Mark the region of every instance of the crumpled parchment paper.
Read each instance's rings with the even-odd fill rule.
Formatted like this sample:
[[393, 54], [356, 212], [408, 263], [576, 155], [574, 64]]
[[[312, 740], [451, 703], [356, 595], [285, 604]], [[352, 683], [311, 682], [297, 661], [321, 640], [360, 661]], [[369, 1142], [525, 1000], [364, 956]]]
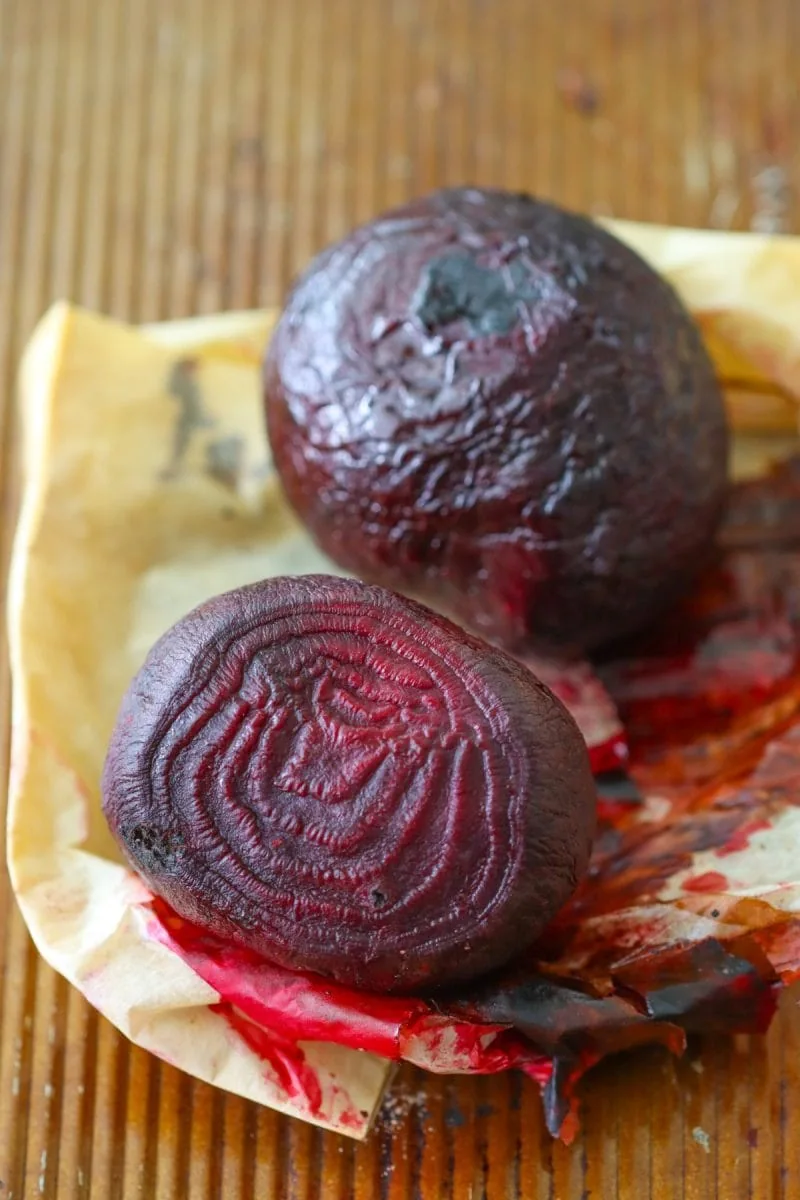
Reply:
[[[268, 575], [332, 569], [287, 509], [272, 473], [260, 407], [258, 363], [275, 316], [268, 313], [233, 314], [136, 329], [60, 304], [45, 316], [28, 346], [20, 375], [25, 488], [9, 587], [9, 633], [13, 675], [12, 762], [9, 802], [9, 866], [17, 899], [40, 953], [131, 1040], [196, 1076], [267, 1105], [353, 1136], [364, 1137], [389, 1077], [392, 1058], [403, 1057], [437, 1071], [485, 1071], [520, 1065], [552, 1091], [565, 1061], [547, 1041], [556, 1034], [512, 1013], [520, 991], [456, 998], [444, 1016], [426, 1004], [358, 996], [258, 964], [226, 961], [161, 909], [123, 863], [101, 816], [98, 778], [121, 694], [153, 642], [175, 620], [208, 596]], [[697, 233], [623, 224], [613, 229], [669, 276], [696, 315], [716, 361], [740, 438], [733, 458], [736, 474], [754, 475], [773, 453], [796, 446], [796, 410], [800, 400], [800, 239]], [[762, 907], [777, 894], [784, 913], [800, 908], [798, 809], [786, 805], [766, 839], [755, 830], [731, 846], [731, 820], [686, 852], [653, 901], [650, 940], [671, 923], [686, 945], [698, 945], [697, 970], [715, 980], [726, 964], [709, 958], [703, 930], [727, 912], [749, 929], [758, 904], [760, 927], [773, 929]], [[578, 978], [599, 936], [635, 938], [629, 897], [618, 909], [593, 916], [583, 946], [574, 933], [549, 959]], [[644, 805], [620, 818], [621, 839], [634, 852], [649, 823], [694, 811], [675, 791], [653, 792], [645, 769]], [[641, 673], [635, 661], [612, 665], [605, 680], [633, 722], [647, 723], [636, 703]], [[615, 997], [591, 995], [585, 979], [572, 1015], [579, 1032], [591, 1029]], [[787, 923], [775, 939], [788, 979], [800, 961], [800, 942]], [[659, 1038], [679, 1048], [681, 1032], [668, 1020], [671, 998], [654, 1018]], [[736, 898], [710, 872], [722, 847]], [[564, 1130], [565, 1088], [550, 1104], [550, 1127]], [[596, 863], [615, 865], [610, 832], [601, 845]], [[770, 644], [773, 673], [795, 666]], [[582, 1069], [614, 1044], [583, 1053]], [[642, 1034], [638, 1027], [617, 1040], [632, 1045]]]

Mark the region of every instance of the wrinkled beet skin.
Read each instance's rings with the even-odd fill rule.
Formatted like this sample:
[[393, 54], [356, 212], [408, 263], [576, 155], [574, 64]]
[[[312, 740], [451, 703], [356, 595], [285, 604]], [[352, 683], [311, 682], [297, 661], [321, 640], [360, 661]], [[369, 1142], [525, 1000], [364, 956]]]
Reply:
[[320, 545], [343, 567], [361, 576], [431, 600], [510, 649], [526, 644], [573, 649], [598, 647], [643, 626], [682, 590], [702, 561], [718, 521], [726, 492], [727, 433], [722, 400], [698, 332], [673, 291], [631, 250], [587, 220], [526, 197], [497, 191], [444, 190], [377, 219], [320, 255], [295, 287], [269, 346], [265, 367], [266, 412], [274, 456], [287, 496]]
[[109, 748], [103, 779], [104, 812], [135, 870], [182, 916], [228, 940], [252, 948], [282, 966], [311, 970], [374, 991], [401, 991], [473, 978], [503, 963], [532, 941], [572, 892], [586, 868], [594, 824], [595, 794], [584, 743], [568, 711], [524, 667], [421, 606], [352, 580], [312, 576], [268, 581], [218, 597], [192, 612], [161, 639], [127, 692]]

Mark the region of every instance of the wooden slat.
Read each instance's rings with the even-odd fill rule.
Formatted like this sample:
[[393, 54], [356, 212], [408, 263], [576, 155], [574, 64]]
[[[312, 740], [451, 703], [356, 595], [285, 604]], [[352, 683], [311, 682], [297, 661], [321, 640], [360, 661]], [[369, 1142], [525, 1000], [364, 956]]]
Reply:
[[[3, 490], [2, 554], [7, 558], [18, 480], [13, 433], [12, 379], [21, 348], [37, 316], [59, 295], [134, 321], [278, 303], [289, 281], [317, 248], [378, 209], [438, 184], [471, 181], [528, 189], [598, 214], [742, 229], [767, 221], [797, 232], [800, 8], [795, 0], [730, 0], [717, 4], [655, 0], [313, 0], [0, 0], [0, 468]], [[582, 1196], [635, 1198], [800, 1197], [800, 1019], [788, 1001], [769, 1038], [702, 1044], [679, 1064], [658, 1050], [605, 1065], [586, 1082], [584, 1125], [573, 1147], [554, 1146], [544, 1133], [536, 1088], [524, 1078], [440, 1080], [403, 1067], [377, 1133], [365, 1146], [321, 1133], [190, 1080], [125, 1043], [36, 957], [3, 878], [0, 884], [0, 1198], [254, 1200], [445, 1200], [577, 1200]], [[0, 710], [8, 712], [8, 675], [0, 673]], [[0, 773], [8, 768], [5, 726], [0, 746]]]

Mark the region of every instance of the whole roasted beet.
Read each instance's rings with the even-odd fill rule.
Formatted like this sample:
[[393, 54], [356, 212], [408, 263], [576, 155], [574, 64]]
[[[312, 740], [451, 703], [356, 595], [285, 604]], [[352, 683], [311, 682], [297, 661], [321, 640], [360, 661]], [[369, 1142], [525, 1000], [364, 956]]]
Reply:
[[318, 257], [294, 289], [272, 339], [264, 369], [269, 437], [288, 498], [326, 553], [353, 573], [433, 600], [488, 636], [513, 648], [529, 643], [572, 649], [596, 647], [644, 625], [685, 586], [710, 544], [726, 492], [727, 436], [723, 402], [698, 332], [672, 289], [633, 252], [590, 221], [525, 196], [474, 189], [444, 190], [373, 221]]
[[582, 738], [564, 707], [525, 668], [428, 610], [383, 589], [333, 577], [278, 578], [220, 596], [190, 613], [159, 640], [126, 695], [111, 742], [103, 776], [104, 811], [112, 831], [135, 869], [180, 915], [288, 967], [313, 970], [360, 987], [389, 991], [431, 987], [479, 975], [505, 962], [531, 942], [570, 895], [587, 864], [594, 823], [594, 787]]

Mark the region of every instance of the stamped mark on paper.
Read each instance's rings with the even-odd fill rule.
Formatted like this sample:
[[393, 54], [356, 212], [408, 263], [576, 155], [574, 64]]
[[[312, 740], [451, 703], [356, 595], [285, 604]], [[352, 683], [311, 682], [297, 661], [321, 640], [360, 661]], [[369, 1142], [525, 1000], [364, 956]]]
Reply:
[[185, 358], [176, 361], [171, 368], [167, 383], [168, 394], [177, 402], [178, 410], [174, 427], [171, 457], [161, 474], [162, 480], [169, 481], [175, 479], [179, 475], [192, 439], [198, 430], [214, 428], [216, 419], [206, 410], [198, 376], [199, 361], [192, 358]]
[[240, 492], [247, 482], [260, 483], [271, 475], [271, 462], [248, 463], [248, 440], [240, 434], [220, 430], [220, 420], [209, 410], [203, 391], [200, 375], [201, 362], [198, 358], [185, 357], [175, 361], [170, 368], [166, 383], [166, 392], [177, 405], [169, 460], [159, 475], [162, 482], [176, 481], [187, 469], [189, 451], [199, 438], [205, 441], [202, 464], [199, 469], [229, 491]]

